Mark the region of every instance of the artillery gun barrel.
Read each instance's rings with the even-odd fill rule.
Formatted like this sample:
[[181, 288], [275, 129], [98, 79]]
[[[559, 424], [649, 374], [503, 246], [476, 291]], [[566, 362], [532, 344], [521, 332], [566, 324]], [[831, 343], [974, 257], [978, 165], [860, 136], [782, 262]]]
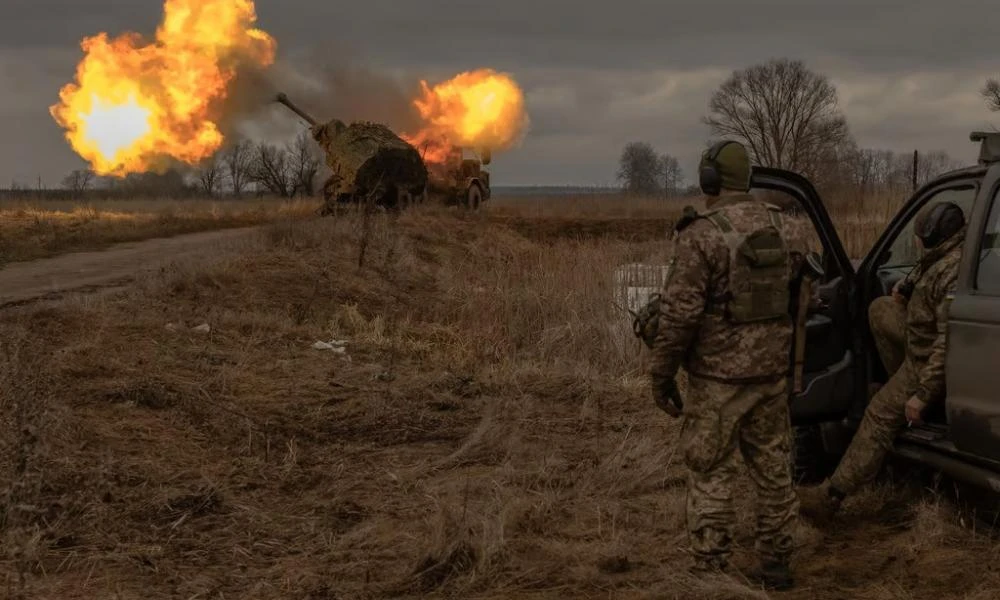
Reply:
[[316, 127], [318, 123], [315, 119], [297, 106], [289, 99], [287, 95], [283, 93], [279, 93], [276, 97], [276, 101], [284, 105], [299, 116], [309, 123], [310, 127]]

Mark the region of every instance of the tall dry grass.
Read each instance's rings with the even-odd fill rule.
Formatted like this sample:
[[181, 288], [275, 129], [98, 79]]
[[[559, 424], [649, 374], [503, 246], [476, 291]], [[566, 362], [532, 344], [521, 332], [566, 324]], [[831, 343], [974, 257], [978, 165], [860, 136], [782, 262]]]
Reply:
[[[243, 200], [104, 200], [80, 204], [68, 201], [0, 201], [0, 263], [45, 257], [73, 251], [100, 249], [112, 244], [217, 229], [259, 225], [283, 219], [311, 217], [318, 205], [318, 200], [247, 199]], [[597, 223], [618, 222], [619, 238], [628, 238], [630, 221], [639, 238], [648, 237], [648, 232], [664, 230], [678, 218], [684, 206], [690, 203], [700, 210], [705, 209], [701, 199], [630, 198], [617, 195], [585, 195], [579, 196], [501, 197], [490, 201], [490, 215], [499, 221], [520, 223], [524, 228], [536, 229], [543, 238], [562, 229], [573, 235], [578, 229], [585, 234]], [[869, 194], [849, 193], [830, 198], [829, 209], [840, 230], [849, 254], [856, 258], [861, 257], [901, 204], [902, 198], [895, 194]]]
[[573, 195], [568, 194], [545, 196], [518, 196], [496, 197], [490, 201], [492, 212], [502, 215], [510, 214], [522, 217], [566, 217], [577, 219], [605, 217], [624, 218], [652, 218], [678, 214], [688, 203], [701, 204], [698, 198], [668, 198], [649, 196], [632, 197], [619, 194], [595, 194]]
[[79, 204], [66, 201], [0, 202], [0, 263], [27, 260], [76, 251], [100, 249], [112, 244], [217, 229], [254, 226], [289, 218], [304, 218], [313, 215], [319, 203], [312, 200], [249, 199], [245, 200], [141, 200], [133, 201], [107, 200]]
[[[570, 236], [550, 228], [526, 228], [524, 215], [515, 223], [496, 215], [423, 207], [400, 216], [374, 215], [364, 227], [359, 216], [269, 225], [243, 252], [208, 262], [174, 265], [115, 298], [69, 300], [58, 306], [0, 314], [0, 340], [22, 330], [20, 356], [50, 356], [43, 369], [6, 357], [0, 373], [38, 372], [27, 398], [45, 398], [47, 421], [19, 412], [19, 392], [0, 389], [4, 423], [37, 422], [37, 443], [21, 439], [18, 424], [5, 428], [12, 445], [0, 458], [7, 485], [18, 479], [18, 447], [43, 474], [40, 485], [23, 488], [16, 502], [44, 508], [47, 514], [0, 525], [29, 552], [3, 554], [0, 569], [13, 589], [27, 597], [218, 598], [766, 598], [738, 574], [726, 581], [700, 581], [685, 574], [685, 473], [675, 445], [680, 425], [653, 408], [642, 374], [644, 352], [612, 298], [612, 269], [619, 264], [656, 260], [669, 250], [661, 234], [627, 240], [613, 218]], [[977, 599], [1000, 587], [1000, 577], [960, 578], [953, 567], [996, 554], [989, 540], [957, 524], [945, 506], [926, 504], [893, 487], [881, 486], [850, 500], [842, 523], [826, 531], [803, 524], [797, 532], [799, 589], [780, 597], [803, 599], [950, 597]], [[735, 565], [743, 571], [754, 565], [751, 486], [741, 481]], [[311, 347], [316, 340], [344, 343], [345, 353]]]
[[[666, 199], [654, 197], [631, 198], [619, 195], [584, 195], [578, 196], [496, 198], [491, 209], [494, 214], [503, 217], [534, 219], [552, 219], [574, 221], [619, 219], [640, 221], [647, 220], [661, 220], [668, 224], [676, 221], [685, 206], [690, 205], [700, 211], [705, 210], [704, 199], [699, 197]], [[832, 219], [847, 253], [853, 259], [862, 258], [909, 197], [905, 191], [879, 190], [868, 192], [847, 189], [823, 195], [824, 206]], [[765, 200], [775, 202], [787, 209], [799, 208], [799, 204], [786, 195], [777, 192], [764, 195]]]

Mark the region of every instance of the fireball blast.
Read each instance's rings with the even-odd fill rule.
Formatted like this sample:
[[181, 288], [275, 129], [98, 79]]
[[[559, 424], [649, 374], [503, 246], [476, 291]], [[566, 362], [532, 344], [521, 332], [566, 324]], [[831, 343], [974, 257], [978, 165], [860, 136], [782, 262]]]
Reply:
[[340, 203], [369, 202], [392, 208], [426, 199], [428, 171], [420, 155], [414, 147], [400, 138], [384, 125], [368, 122], [355, 122], [349, 125], [336, 119], [322, 124], [291, 102], [285, 94], [279, 94], [275, 99], [309, 123], [312, 135], [324, 151], [331, 174], [323, 186], [325, 203], [322, 214], [332, 214]]
[[255, 28], [256, 14], [253, 0], [164, 0], [162, 21], [152, 41], [130, 32], [111, 39], [105, 32], [81, 41], [84, 56], [77, 67], [75, 81], [62, 87], [58, 103], [50, 107], [51, 116], [61, 126], [70, 145], [100, 175], [125, 176], [134, 173], [163, 170], [174, 161], [194, 166], [215, 153], [223, 144], [232, 110], [234, 83], [240, 75], [267, 68], [275, 61], [276, 41], [264, 31]]

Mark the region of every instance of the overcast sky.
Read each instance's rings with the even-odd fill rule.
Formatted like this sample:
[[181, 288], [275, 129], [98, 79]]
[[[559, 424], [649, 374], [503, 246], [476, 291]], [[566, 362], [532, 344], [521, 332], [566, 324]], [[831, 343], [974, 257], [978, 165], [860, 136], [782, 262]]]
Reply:
[[[1000, 75], [995, 32], [989, 31], [994, 15], [983, 2], [912, 0], [906, 2], [786, 0], [755, 2], [747, 0], [568, 2], [561, 0], [505, 0], [492, 2], [464, 0], [367, 0], [360, 2], [329, 0], [257, 0], [258, 26], [276, 37], [282, 61], [304, 53], [323, 55], [389, 76], [436, 80], [469, 68], [491, 67], [511, 73], [525, 90], [532, 125], [521, 147], [496, 157], [492, 168], [495, 184], [613, 184], [621, 146], [632, 140], [649, 141], [660, 151], [678, 156], [688, 176], [694, 172], [699, 151], [710, 134], [701, 123], [711, 92], [734, 70], [776, 57], [799, 59], [833, 80], [852, 131], [861, 145], [905, 151], [943, 149], [964, 162], [974, 162], [977, 148], [967, 140], [970, 131], [990, 126], [991, 116], [977, 92], [986, 77]], [[82, 37], [104, 31], [114, 35], [130, 30], [152, 35], [163, 7], [159, 0], [0, 0], [0, 181], [57, 183], [64, 173], [81, 165], [47, 111], [62, 85], [72, 80]]]

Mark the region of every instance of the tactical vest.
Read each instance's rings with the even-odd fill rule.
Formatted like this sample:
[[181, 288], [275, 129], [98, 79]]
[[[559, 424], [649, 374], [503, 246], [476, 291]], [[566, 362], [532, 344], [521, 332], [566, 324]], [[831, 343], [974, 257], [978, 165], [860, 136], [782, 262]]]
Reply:
[[722, 211], [713, 211], [704, 215], [722, 234], [730, 251], [729, 289], [725, 297], [709, 304], [708, 312], [722, 316], [729, 322], [739, 324], [771, 321], [788, 317], [790, 301], [789, 279], [790, 275], [789, 254], [782, 232], [780, 208], [767, 206], [770, 226], [754, 229], [746, 228], [734, 223]]

